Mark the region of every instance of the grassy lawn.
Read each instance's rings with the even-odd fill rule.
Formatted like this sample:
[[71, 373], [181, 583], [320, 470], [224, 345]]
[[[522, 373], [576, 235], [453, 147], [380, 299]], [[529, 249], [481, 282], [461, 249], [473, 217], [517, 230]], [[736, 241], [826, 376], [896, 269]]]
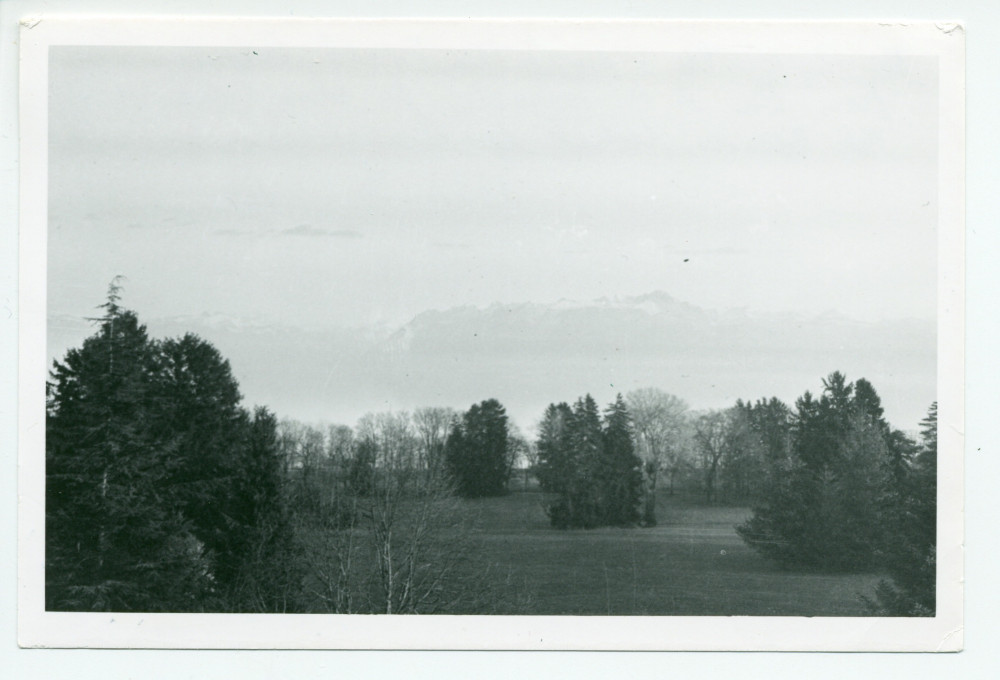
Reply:
[[508, 575], [522, 605], [517, 612], [541, 615], [782, 615], [805, 616], [865, 616], [859, 594], [871, 595], [880, 576], [876, 574], [848, 575], [784, 571], [746, 547], [733, 528], [750, 514], [746, 508], [710, 507], [664, 497], [658, 505], [659, 525], [654, 528], [557, 531], [551, 528], [542, 508], [543, 494], [523, 490], [504, 497], [467, 501], [467, 511], [474, 517], [481, 559], [498, 566], [497, 573]]

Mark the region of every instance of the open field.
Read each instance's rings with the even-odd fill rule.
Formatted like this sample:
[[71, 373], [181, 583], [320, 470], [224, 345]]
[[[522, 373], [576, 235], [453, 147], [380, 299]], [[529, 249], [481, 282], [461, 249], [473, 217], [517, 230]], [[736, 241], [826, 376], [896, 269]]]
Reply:
[[860, 595], [871, 595], [880, 577], [876, 574], [832, 574], [785, 571], [748, 549], [733, 529], [749, 515], [746, 508], [704, 506], [678, 499], [661, 498], [658, 509], [659, 524], [656, 528], [558, 531], [550, 528], [542, 507], [543, 494], [523, 490], [504, 497], [466, 501], [468, 510], [475, 518], [482, 559], [498, 566], [497, 573], [507, 576], [521, 606], [518, 613], [545, 615], [735, 615], [862, 616], [866, 614]]

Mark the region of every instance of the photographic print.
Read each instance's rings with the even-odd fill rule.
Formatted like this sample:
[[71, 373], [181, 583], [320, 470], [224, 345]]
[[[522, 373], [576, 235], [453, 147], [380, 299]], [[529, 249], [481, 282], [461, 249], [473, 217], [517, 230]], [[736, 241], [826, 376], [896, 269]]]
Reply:
[[684, 649], [955, 649], [961, 647], [962, 195], [962, 29], [955, 25], [510, 21], [170, 21], [54, 19], [23, 27], [22, 418], [21, 641], [59, 646]]

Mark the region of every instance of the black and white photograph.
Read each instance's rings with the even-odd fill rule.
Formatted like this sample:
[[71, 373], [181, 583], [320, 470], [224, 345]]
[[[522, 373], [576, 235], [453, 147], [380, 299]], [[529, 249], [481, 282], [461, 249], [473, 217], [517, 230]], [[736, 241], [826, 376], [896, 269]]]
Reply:
[[[65, 20], [22, 29], [22, 123], [23, 165], [21, 254], [22, 272], [21, 416], [21, 486], [33, 491], [21, 509], [22, 637], [58, 646], [947, 650], [961, 648], [962, 600], [962, 433], [963, 404], [963, 29], [958, 25], [500, 21], [236, 22], [136, 22], [127, 34], [112, 22]], [[593, 641], [611, 620], [620, 630]]]

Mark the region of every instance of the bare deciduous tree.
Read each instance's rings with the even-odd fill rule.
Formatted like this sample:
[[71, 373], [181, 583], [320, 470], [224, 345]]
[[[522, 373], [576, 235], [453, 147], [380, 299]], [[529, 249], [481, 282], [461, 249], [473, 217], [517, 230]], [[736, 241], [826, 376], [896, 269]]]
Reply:
[[646, 488], [644, 513], [647, 521], [655, 521], [655, 495], [659, 473], [667, 472], [669, 476], [669, 488], [672, 496], [674, 489], [674, 480], [684, 461], [684, 432], [688, 407], [682, 399], [655, 388], [643, 388], [629, 393], [626, 397], [627, 408], [632, 418], [637, 442], [637, 453], [642, 460]]
[[353, 457], [354, 437], [353, 431], [350, 427], [343, 425], [329, 425], [327, 431], [327, 457], [338, 467], [342, 467]]
[[458, 412], [452, 408], [442, 407], [428, 407], [417, 409], [413, 415], [413, 422], [420, 444], [418, 452], [419, 466], [425, 469], [436, 469], [444, 465], [444, 456], [445, 446], [452, 422], [459, 416]]
[[694, 437], [703, 479], [706, 503], [711, 503], [715, 501], [716, 495], [716, 485], [720, 462], [726, 454], [733, 434], [730, 425], [732, 418], [729, 410], [718, 410], [704, 413], [698, 416], [694, 422]]
[[327, 455], [327, 442], [323, 430], [294, 420], [284, 419], [278, 424], [278, 436], [279, 446], [288, 469], [294, 503], [313, 512], [329, 500], [332, 471]]
[[[355, 455], [371, 456], [360, 468], [367, 477], [364, 484], [342, 484], [339, 492], [347, 495], [351, 520], [347, 523], [330, 516], [307, 527], [303, 534], [308, 575], [305, 581], [312, 609], [337, 613], [426, 613], [462, 610], [477, 610], [467, 602], [482, 600], [483, 584], [469, 578], [477, 572], [469, 563], [474, 556], [470, 518], [453, 493], [443, 465], [421, 466], [420, 452], [426, 441], [423, 435], [434, 436], [434, 429], [422, 431], [406, 413], [367, 414], [359, 421], [355, 436]], [[424, 426], [441, 422], [448, 411], [424, 412]]]

